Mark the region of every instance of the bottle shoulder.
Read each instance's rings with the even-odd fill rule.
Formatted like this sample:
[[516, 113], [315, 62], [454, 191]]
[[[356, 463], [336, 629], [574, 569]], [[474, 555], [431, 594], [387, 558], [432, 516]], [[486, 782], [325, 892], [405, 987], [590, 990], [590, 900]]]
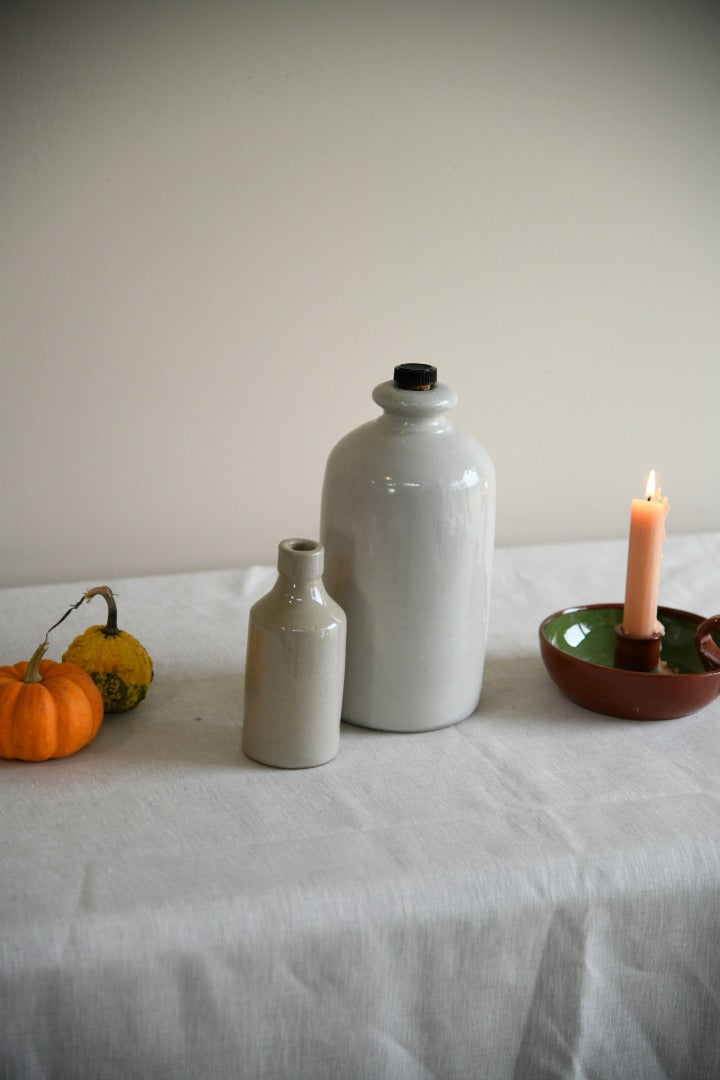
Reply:
[[485, 479], [494, 480], [494, 465], [488, 452], [475, 437], [446, 422], [438, 426], [428, 426], [420, 431], [414, 425], [387, 424], [383, 415], [356, 428], [340, 439], [328, 456], [325, 475], [326, 484], [359, 476], [369, 480], [385, 477], [392, 474], [421, 484], [424, 479], [431, 484], [440, 479], [458, 480], [466, 474], [475, 473]]
[[321, 580], [301, 583], [287, 582], [280, 577], [272, 589], [252, 605], [250, 615], [252, 622], [268, 629], [295, 631], [325, 631], [345, 627], [345, 613], [337, 602], [330, 596]]

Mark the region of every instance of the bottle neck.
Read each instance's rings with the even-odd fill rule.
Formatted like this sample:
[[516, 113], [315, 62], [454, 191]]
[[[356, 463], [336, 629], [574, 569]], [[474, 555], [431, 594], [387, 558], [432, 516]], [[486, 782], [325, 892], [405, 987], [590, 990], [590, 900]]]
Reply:
[[319, 541], [300, 539], [289, 539], [279, 542], [277, 563], [278, 575], [275, 589], [289, 600], [294, 599], [300, 601], [303, 597], [321, 603], [323, 591], [322, 576], [324, 565], [324, 547]]
[[394, 426], [428, 429], [439, 431], [450, 429], [451, 425], [445, 413], [457, 403], [457, 394], [449, 387], [440, 383], [427, 390], [415, 390], [399, 388], [391, 380], [375, 387], [372, 393], [373, 400], [384, 410], [384, 416], [379, 418], [381, 422]]
[[304, 583], [321, 578], [324, 567], [324, 549], [322, 544], [317, 541], [293, 538], [281, 541], [278, 548], [277, 568], [281, 576], [298, 583]]
[[288, 604], [293, 606], [303, 604], [315, 604], [326, 605], [326, 592], [321, 578], [298, 580], [289, 577], [280, 572], [272, 590], [273, 594]]

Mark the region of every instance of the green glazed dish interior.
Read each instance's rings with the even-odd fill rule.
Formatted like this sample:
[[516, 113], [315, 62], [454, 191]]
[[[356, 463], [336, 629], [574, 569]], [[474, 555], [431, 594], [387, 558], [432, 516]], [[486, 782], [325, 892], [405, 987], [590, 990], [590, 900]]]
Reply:
[[[564, 652], [586, 662], [610, 668], [614, 667], [615, 627], [622, 619], [622, 606], [579, 609], [565, 612], [552, 619], [545, 628], [545, 635], [550, 644]], [[697, 619], [685, 618], [681, 613], [660, 609], [657, 615], [665, 629], [661, 650], [661, 659], [676, 673], [701, 673], [705, 670], [695, 648], [694, 637], [698, 624]]]

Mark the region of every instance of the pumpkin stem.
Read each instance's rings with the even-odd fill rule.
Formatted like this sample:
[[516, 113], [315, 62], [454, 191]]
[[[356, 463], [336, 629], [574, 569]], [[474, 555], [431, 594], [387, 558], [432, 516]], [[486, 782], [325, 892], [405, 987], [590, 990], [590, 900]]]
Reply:
[[26, 683], [38, 683], [43, 681], [39, 669], [39, 663], [50, 645], [47, 637], [36, 649], [28, 663], [28, 667], [23, 681]]
[[107, 586], [98, 586], [86, 591], [83, 599], [90, 601], [95, 595], [101, 595], [106, 600], [108, 607], [108, 617], [106, 625], [102, 631], [105, 636], [112, 636], [116, 635], [120, 632], [117, 625], [117, 608], [112, 590]]

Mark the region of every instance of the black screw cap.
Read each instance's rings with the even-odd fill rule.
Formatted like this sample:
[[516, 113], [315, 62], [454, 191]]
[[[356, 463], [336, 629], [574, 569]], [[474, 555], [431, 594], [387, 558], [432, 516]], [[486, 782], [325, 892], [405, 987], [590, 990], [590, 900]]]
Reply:
[[403, 389], [420, 390], [430, 389], [436, 385], [437, 379], [437, 370], [433, 365], [417, 363], [407, 363], [396, 366], [394, 370], [394, 381], [396, 386]]

